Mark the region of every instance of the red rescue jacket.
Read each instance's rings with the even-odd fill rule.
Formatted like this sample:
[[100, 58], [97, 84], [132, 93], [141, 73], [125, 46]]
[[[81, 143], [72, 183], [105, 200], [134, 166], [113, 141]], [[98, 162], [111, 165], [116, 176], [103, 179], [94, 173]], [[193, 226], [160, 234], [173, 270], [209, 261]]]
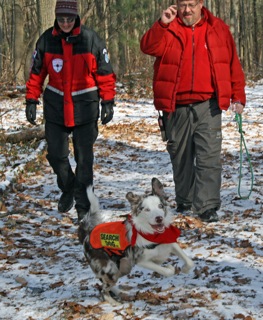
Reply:
[[[154, 90], [154, 102], [156, 109], [168, 112], [175, 112], [178, 88], [180, 83], [182, 60], [184, 51], [186, 44], [186, 34], [184, 31], [185, 26], [179, 23], [178, 19], [174, 19], [166, 28], [160, 21], [155, 22], [153, 26], [144, 34], [141, 40], [141, 49], [144, 53], [156, 57], [154, 65], [153, 92]], [[231, 102], [240, 101], [244, 106], [246, 102], [245, 91], [245, 80], [244, 75], [236, 50], [234, 40], [227, 25], [220, 19], [212, 15], [212, 13], [203, 7], [202, 14], [207, 21], [206, 32], [206, 44], [209, 56], [213, 84], [220, 109], [225, 110], [229, 107]], [[197, 77], [203, 77], [201, 70]]]
[[46, 120], [70, 127], [83, 124], [98, 119], [98, 112], [99, 100], [113, 100], [115, 95], [115, 84], [116, 78], [111, 66], [105, 44], [94, 31], [84, 26], [80, 25], [80, 18], [77, 17], [75, 25], [70, 35], [63, 34], [60, 30], [56, 20], [54, 27], [50, 28], [43, 33], [37, 42], [29, 79], [26, 84], [27, 91], [26, 96], [26, 100], [38, 100], [43, 90], [43, 84], [48, 75], [48, 83], [45, 89], [43, 98], [44, 102], [44, 114]]

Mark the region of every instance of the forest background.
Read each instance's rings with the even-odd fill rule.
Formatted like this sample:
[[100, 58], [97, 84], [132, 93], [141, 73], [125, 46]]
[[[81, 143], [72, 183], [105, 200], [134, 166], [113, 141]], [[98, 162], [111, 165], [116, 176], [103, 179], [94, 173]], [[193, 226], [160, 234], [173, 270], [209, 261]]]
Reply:
[[[223, 113], [222, 130], [223, 135], [222, 154], [222, 206], [219, 212], [220, 220], [217, 224], [203, 224], [193, 216], [175, 215], [175, 223], [182, 231], [181, 244], [186, 252], [195, 262], [195, 268], [189, 275], [177, 274], [172, 279], [159, 277], [136, 267], [129, 276], [121, 280], [122, 289], [128, 293], [125, 303], [115, 309], [100, 301], [99, 284], [85, 261], [81, 247], [77, 239], [76, 213], [73, 207], [70, 213], [60, 214], [57, 210], [57, 203], [60, 195], [53, 172], [46, 160], [46, 145], [44, 138], [42, 105], [38, 106], [37, 115], [38, 126], [31, 127], [25, 118], [24, 92], [36, 40], [44, 30], [53, 25], [56, 0], [0, 0], [0, 284], [0, 319], [54, 319], [105, 319], [109, 320], [132, 319], [221, 319], [263, 320], [263, 264], [262, 255], [263, 167], [263, 107], [263, 0], [206, 0], [205, 4], [215, 15], [221, 17], [231, 28], [248, 82], [246, 87], [247, 105], [243, 114], [243, 128], [254, 171], [254, 185], [252, 181], [247, 159], [244, 154], [240, 175], [240, 134], [231, 111]], [[118, 79], [116, 106], [113, 122], [106, 126], [99, 125], [100, 134], [95, 145], [95, 186], [105, 220], [116, 219], [131, 212], [124, 195], [131, 190], [139, 194], [148, 189], [152, 177], [156, 176], [164, 183], [172, 211], [176, 207], [171, 166], [165, 143], [162, 143], [157, 121], [158, 115], [153, 106], [151, 85], [153, 58], [140, 53], [139, 41], [144, 33], [160, 15], [162, 10], [176, 0], [79, 0], [79, 11], [83, 23], [93, 28], [106, 40], [111, 56], [111, 60]], [[250, 199], [243, 200], [237, 195], [238, 181], [242, 176], [242, 195], [246, 195], [251, 182], [254, 188]], [[172, 257], [170, 263], [179, 267], [176, 258]], [[69, 159], [74, 164], [73, 151]]]
[[[176, 1], [169, 0], [79, 0], [79, 11], [83, 23], [97, 31], [101, 37], [105, 39], [109, 50], [113, 67], [119, 81], [124, 81], [129, 84], [131, 91], [134, 86], [150, 87], [151, 83], [153, 58], [142, 54], [139, 47], [140, 38], [160, 15], [163, 9]], [[1, 85], [23, 85], [27, 79], [29, 72], [36, 40], [47, 28], [53, 25], [55, 17], [54, 12], [56, 0], [0, 0], [0, 79]], [[248, 80], [257, 80], [263, 77], [263, 0], [206, 0], [205, 5], [212, 13], [221, 18], [229, 25], [235, 40], [239, 56]]]

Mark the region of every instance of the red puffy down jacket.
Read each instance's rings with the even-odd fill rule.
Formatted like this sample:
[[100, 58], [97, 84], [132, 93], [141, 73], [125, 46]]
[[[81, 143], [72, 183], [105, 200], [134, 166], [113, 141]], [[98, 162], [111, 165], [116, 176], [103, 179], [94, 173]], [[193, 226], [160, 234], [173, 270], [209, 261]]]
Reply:
[[[141, 50], [146, 54], [156, 57], [154, 65], [154, 77], [153, 81], [154, 101], [156, 109], [168, 112], [173, 112], [176, 107], [176, 96], [180, 79], [180, 69], [182, 62], [183, 51], [186, 43], [184, 28], [175, 18], [166, 28], [158, 21], [144, 34], [141, 40]], [[212, 15], [210, 11], [203, 7], [202, 12], [207, 21], [206, 41], [211, 68], [212, 76], [220, 109], [227, 110], [231, 102], [241, 102], [244, 106], [246, 102], [245, 89], [245, 80], [244, 73], [237, 54], [234, 40], [227, 25], [220, 19]]]

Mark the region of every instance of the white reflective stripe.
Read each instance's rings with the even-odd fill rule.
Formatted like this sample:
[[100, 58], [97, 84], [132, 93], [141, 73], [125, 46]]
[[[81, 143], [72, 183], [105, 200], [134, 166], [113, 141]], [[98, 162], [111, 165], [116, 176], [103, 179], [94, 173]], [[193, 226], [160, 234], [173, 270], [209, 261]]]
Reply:
[[61, 91], [49, 85], [48, 85], [45, 87], [52, 91], [62, 96], [64, 96], [64, 92]]
[[[73, 92], [72, 91], [72, 96], [75, 96], [85, 93], [98, 90], [98, 87], [96, 86], [89, 88]], [[45, 87], [52, 91], [62, 96], [64, 96], [64, 92], [61, 91], [49, 85], [48, 85]]]
[[72, 96], [74, 96], [79, 95], [84, 93], [98, 90], [98, 87], [96, 86], [89, 88], [73, 92], [72, 91]]

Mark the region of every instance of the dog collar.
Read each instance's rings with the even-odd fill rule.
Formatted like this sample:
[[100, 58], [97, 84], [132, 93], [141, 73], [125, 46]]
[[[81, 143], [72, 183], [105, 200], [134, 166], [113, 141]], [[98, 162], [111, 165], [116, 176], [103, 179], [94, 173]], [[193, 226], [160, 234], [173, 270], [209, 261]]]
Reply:
[[163, 233], [146, 234], [137, 230], [132, 222], [130, 217], [129, 216], [130, 221], [132, 224], [132, 229], [131, 246], [135, 246], [138, 234], [148, 241], [158, 244], [166, 244], [176, 242], [178, 237], [180, 236], [180, 230], [176, 227], [172, 225], [165, 229]]

